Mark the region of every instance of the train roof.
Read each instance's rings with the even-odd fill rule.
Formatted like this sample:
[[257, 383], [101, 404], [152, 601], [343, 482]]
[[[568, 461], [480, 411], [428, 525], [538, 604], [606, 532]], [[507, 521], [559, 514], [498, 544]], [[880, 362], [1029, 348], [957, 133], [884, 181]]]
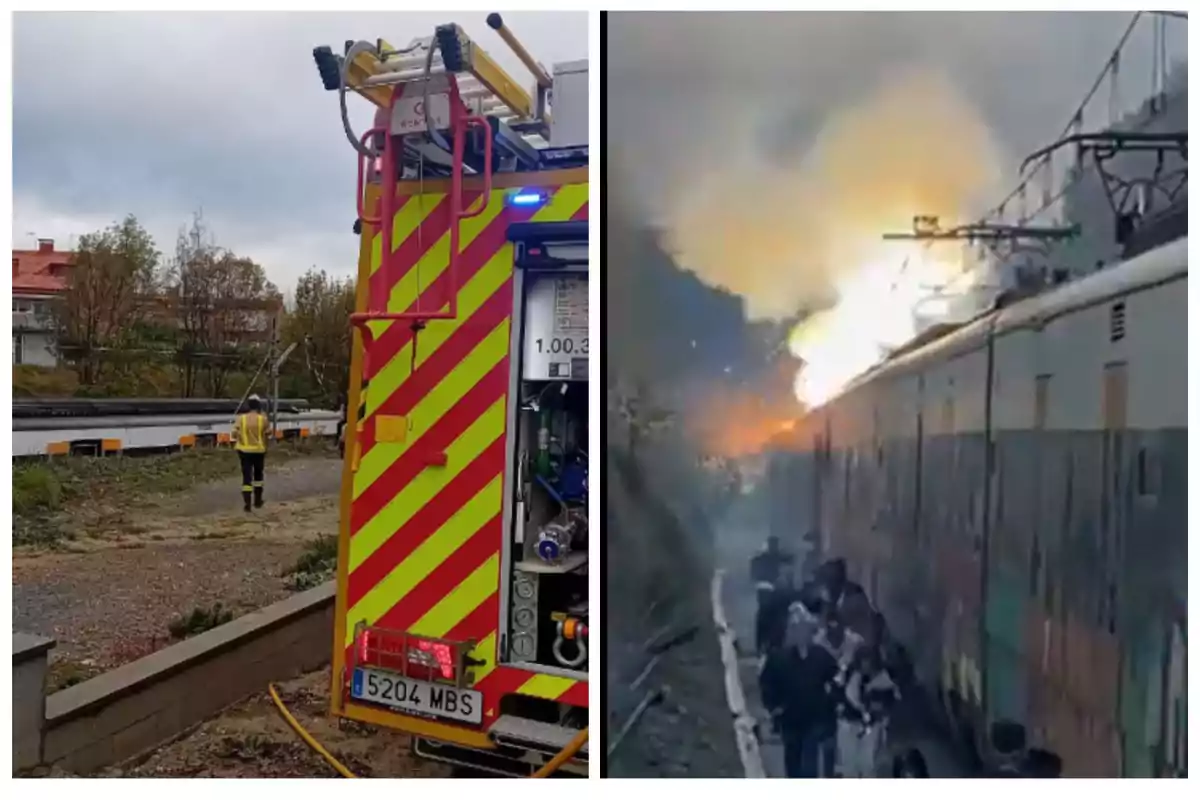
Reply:
[[878, 378], [900, 375], [928, 362], [947, 358], [974, 349], [990, 335], [1042, 324], [1061, 315], [1139, 290], [1153, 287], [1187, 276], [1187, 237], [1184, 236], [1133, 258], [1000, 309], [986, 312], [959, 325], [948, 325], [931, 340], [914, 347], [926, 334], [922, 334], [895, 352], [887, 359], [848, 384], [831, 402]]
[[[13, 418], [36, 418], [133, 415], [194, 414], [200, 413], [235, 414], [241, 402], [237, 399], [219, 398], [39, 398], [19, 397], [13, 399]], [[307, 400], [292, 398], [279, 398], [278, 411], [285, 413], [293, 413], [308, 410], [310, 406]]]

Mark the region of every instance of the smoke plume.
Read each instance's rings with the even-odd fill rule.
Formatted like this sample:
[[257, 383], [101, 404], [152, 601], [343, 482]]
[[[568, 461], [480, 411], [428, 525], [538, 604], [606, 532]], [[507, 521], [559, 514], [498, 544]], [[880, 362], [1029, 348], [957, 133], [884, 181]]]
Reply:
[[835, 283], [887, 253], [882, 233], [910, 230], [914, 214], [936, 214], [948, 225], [968, 216], [997, 194], [1002, 156], [983, 119], [943, 73], [920, 67], [890, 74], [866, 97], [829, 114], [806, 150], [766, 163], [754, 152], [729, 165], [703, 165], [694, 180], [670, 202], [667, 221], [670, 247], [679, 265], [708, 283], [744, 297], [749, 319], [784, 319], [830, 303]]

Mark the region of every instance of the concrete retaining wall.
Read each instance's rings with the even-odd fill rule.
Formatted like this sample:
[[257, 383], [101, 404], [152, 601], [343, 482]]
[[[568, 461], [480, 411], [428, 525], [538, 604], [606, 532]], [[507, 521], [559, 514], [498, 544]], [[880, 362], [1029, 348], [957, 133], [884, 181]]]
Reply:
[[[285, 680], [328, 664], [332, 639], [335, 585], [330, 583], [302, 593], [45, 698], [45, 716], [38, 763], [84, 775], [136, 757], [172, 739], [227, 707], [265, 689], [268, 683]], [[21, 739], [14, 719], [14, 770], [32, 765], [22, 749], [23, 762], [17, 757]], [[17, 670], [14, 654], [14, 710], [16, 714]]]
[[42, 762], [42, 734], [45, 716], [45, 689], [48, 651], [55, 645], [54, 640], [28, 634], [13, 633], [13, 671], [12, 686], [13, 708], [13, 771], [28, 769]]

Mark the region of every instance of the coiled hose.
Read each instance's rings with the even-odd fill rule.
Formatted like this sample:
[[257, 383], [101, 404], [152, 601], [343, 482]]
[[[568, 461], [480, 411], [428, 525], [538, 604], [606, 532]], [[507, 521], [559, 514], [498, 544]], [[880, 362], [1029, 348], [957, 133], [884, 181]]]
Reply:
[[[284, 704], [273, 682], [268, 687], [271, 698], [280, 714], [306, 745], [325, 760], [340, 776], [347, 778], [359, 777], [353, 773], [312, 736], [291, 713]], [[585, 727], [554, 757], [529, 777], [534, 778], [547, 778], [554, 774], [568, 761], [577, 755], [588, 740], [588, 728]]]

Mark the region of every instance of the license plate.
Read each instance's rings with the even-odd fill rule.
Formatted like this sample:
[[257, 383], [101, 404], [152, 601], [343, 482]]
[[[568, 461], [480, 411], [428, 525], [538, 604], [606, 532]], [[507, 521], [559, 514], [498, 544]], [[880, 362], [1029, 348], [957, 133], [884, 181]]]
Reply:
[[481, 724], [483, 699], [480, 692], [446, 685], [415, 680], [389, 672], [365, 668], [358, 668], [352, 673], [351, 698], [389, 706], [396, 709], [415, 714], [438, 717], [468, 723]]

